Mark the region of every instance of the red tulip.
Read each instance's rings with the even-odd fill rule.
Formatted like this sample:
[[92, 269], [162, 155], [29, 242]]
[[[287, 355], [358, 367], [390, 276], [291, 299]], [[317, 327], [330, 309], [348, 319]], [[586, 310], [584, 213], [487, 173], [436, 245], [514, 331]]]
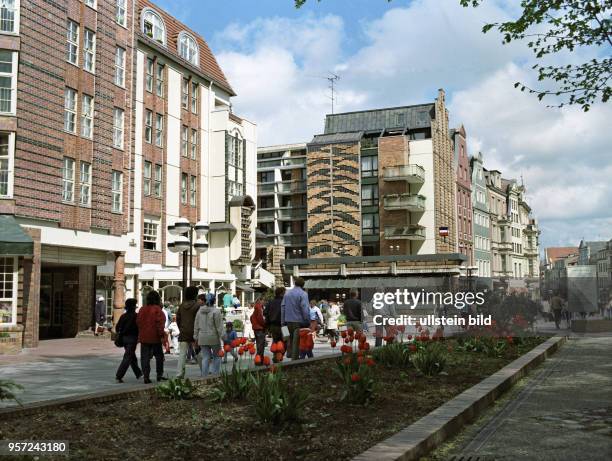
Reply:
[[270, 351], [274, 353], [277, 351], [277, 347], [276, 343], [272, 343], [270, 347]]
[[352, 382], [356, 382], [360, 381], [361, 378], [359, 374], [357, 373], [353, 373], [351, 376], [351, 380]]
[[236, 339], [231, 342], [231, 347], [233, 348], [237, 347], [240, 343], [240, 340], [238, 339]]
[[341, 333], [341, 337], [344, 338], [348, 337], [347, 336], [347, 332], [346, 331], [342, 331]]
[[266, 366], [269, 366], [271, 362], [269, 356], [264, 356], [263, 360], [263, 364]]
[[233, 349], [232, 348], [229, 344], [225, 344], [223, 348], [225, 352], [229, 352]]
[[218, 357], [223, 357], [224, 355], [225, 354], [223, 349], [220, 349], [217, 353]]
[[347, 330], [348, 334], [351, 335], [354, 333], [354, 329], [351, 327], [350, 326]]
[[285, 352], [285, 347], [283, 342], [282, 341], [278, 341], [276, 344], [276, 351], [282, 354]]
[[332, 348], [335, 348], [337, 343], [335, 342], [337, 341], [331, 341], [330, 344]]
[[412, 340], [413, 336], [412, 335], [408, 335], [407, 338], [408, 340]]
[[281, 362], [283, 359], [283, 355], [284, 354], [276, 352], [278, 353], [275, 354], [275, 359], [277, 362]]
[[254, 355], [256, 351], [255, 352], [255, 348], [249, 348], [248, 350], [250, 355]]
[[240, 347], [238, 351], [238, 353], [241, 357], [243, 355], [245, 351], [243, 347]]
[[260, 355], [256, 355], [254, 361], [255, 364], [257, 365], [261, 364], [262, 360], [261, 356]]
[[375, 361], [371, 358], [368, 358], [366, 362], [366, 365], [370, 367], [371, 367], [375, 365]]

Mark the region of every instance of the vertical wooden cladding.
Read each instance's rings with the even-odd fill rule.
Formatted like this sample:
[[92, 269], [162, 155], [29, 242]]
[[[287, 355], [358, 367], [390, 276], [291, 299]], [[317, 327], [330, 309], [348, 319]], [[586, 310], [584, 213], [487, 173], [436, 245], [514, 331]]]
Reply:
[[[54, 1], [32, 0], [21, 3], [21, 43], [17, 93], [17, 108], [18, 128], [16, 138], [15, 167], [15, 195], [17, 215], [55, 221], [62, 227], [87, 231], [94, 227], [108, 230], [111, 235], [119, 235], [127, 231], [127, 221], [131, 143], [131, 101], [132, 69], [131, 2], [128, 2], [127, 29], [116, 23], [116, 2], [99, 1], [97, 10], [91, 9], [79, 0]], [[67, 86], [78, 92], [75, 135], [64, 132], [64, 93]], [[62, 203], [62, 169], [64, 156], [74, 159], [74, 203]], [[66, 26], [69, 19], [79, 24], [78, 67], [66, 61]], [[93, 139], [80, 137], [83, 94], [94, 97]], [[91, 163], [91, 206], [79, 206], [80, 191], [79, 182], [80, 162]], [[95, 74], [83, 70], [83, 59], [85, 28], [96, 33], [95, 61]], [[112, 169], [123, 173], [123, 213], [112, 213], [111, 186]], [[113, 148], [113, 113], [115, 106], [124, 110], [124, 151]], [[117, 45], [126, 50], [125, 89], [114, 85], [115, 54]]]
[[309, 146], [307, 161], [307, 196], [308, 218], [308, 257], [357, 256], [361, 253], [360, 183], [359, 143]]

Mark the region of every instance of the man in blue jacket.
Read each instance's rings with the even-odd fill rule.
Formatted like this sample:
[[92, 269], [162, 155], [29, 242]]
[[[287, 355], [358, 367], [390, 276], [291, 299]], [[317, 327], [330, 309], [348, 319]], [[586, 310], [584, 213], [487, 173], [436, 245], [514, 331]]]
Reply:
[[281, 325], [287, 326], [290, 334], [290, 346], [287, 350], [287, 356], [294, 360], [299, 359], [299, 328], [308, 327], [310, 323], [310, 310], [308, 296], [304, 289], [304, 280], [299, 277], [294, 280], [295, 286], [284, 295], [281, 305]]

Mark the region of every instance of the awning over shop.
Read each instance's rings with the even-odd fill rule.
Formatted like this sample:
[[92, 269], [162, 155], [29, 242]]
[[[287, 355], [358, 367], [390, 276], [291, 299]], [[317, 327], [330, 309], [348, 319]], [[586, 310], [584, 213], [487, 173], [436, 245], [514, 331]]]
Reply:
[[254, 289], [251, 287], [247, 285], [236, 282], [236, 288], [246, 293], [254, 292]]
[[427, 286], [435, 286], [439, 284], [439, 279], [434, 278], [414, 277], [366, 277], [362, 278], [324, 279], [307, 279], [305, 282], [305, 289], [338, 289], [381, 288], [423, 288]]
[[13, 216], [9, 215], [0, 215], [0, 256], [33, 256], [33, 240], [15, 220]]

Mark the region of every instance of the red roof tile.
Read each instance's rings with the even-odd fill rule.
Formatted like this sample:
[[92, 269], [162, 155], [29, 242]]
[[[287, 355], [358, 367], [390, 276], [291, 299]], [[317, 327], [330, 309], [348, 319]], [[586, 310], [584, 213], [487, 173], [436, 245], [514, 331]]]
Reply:
[[571, 255], [578, 255], [579, 251], [578, 247], [550, 247], [545, 249], [546, 255], [546, 263], [553, 263], [558, 260], [565, 258]]
[[233, 90], [225, 75], [205, 40], [198, 34], [156, 5], [147, 0], [137, 0], [137, 6], [138, 10], [134, 16], [138, 19], [137, 26], [140, 31], [141, 15], [143, 9], [149, 7], [158, 13], [163, 19], [166, 29], [166, 47], [168, 51], [179, 60], [189, 64], [178, 54], [178, 36], [181, 31], [187, 32], [195, 38], [198, 44], [199, 50], [200, 64], [199, 68], [202, 73], [210, 77], [213, 81], [226, 90], [232, 95], [236, 95]]

